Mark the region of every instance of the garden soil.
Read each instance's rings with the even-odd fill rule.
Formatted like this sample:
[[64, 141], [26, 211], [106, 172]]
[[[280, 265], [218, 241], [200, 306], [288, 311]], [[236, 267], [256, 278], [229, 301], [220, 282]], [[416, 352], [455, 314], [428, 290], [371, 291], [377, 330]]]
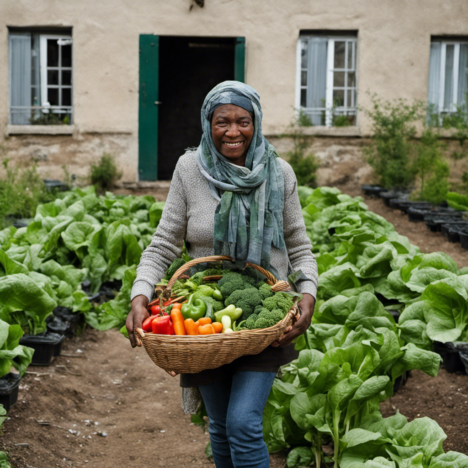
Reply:
[[[18, 400], [8, 414], [9, 418], [2, 427], [3, 434], [0, 438], [0, 449], [9, 452], [13, 468], [91, 467], [96, 468], [109, 468], [133, 466], [154, 467], [215, 466], [203, 454], [209, 437], [200, 427], [193, 425], [181, 409], [181, 394], [178, 379], [171, 377], [152, 363], [143, 348], [131, 349], [126, 339], [116, 329], [105, 332], [87, 329], [82, 336], [65, 340], [62, 353], [49, 367], [30, 367], [21, 384]], [[427, 415], [440, 424], [448, 436], [444, 448], [468, 454], [468, 376], [451, 374], [442, 369], [436, 379], [414, 371], [406, 384], [393, 398], [381, 404], [385, 416], [390, 416], [398, 410], [410, 420]], [[369, 208], [394, 224], [398, 232], [406, 236], [424, 252], [443, 251], [452, 256], [460, 266], [468, 266], [468, 253], [457, 244], [449, 244], [441, 234], [430, 233], [422, 223], [411, 223], [400, 212], [384, 206], [380, 200], [365, 198]], [[272, 468], [285, 467], [285, 457], [278, 454], [271, 456]], [[344, 192], [354, 196], [360, 194], [341, 186]]]

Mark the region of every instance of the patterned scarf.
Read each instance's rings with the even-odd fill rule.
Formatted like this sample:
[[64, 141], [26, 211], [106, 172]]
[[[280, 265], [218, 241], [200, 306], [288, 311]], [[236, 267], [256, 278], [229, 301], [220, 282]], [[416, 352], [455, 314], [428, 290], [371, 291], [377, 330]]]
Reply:
[[[282, 169], [274, 148], [262, 135], [262, 113], [258, 94], [251, 86], [235, 81], [226, 81], [216, 86], [206, 97], [201, 110], [201, 117], [203, 133], [200, 145], [197, 150], [197, 161], [201, 171], [208, 181], [212, 195], [220, 202], [215, 212], [214, 243], [214, 255], [228, 255], [235, 259], [237, 267], [243, 268], [246, 261], [259, 265], [275, 274], [270, 265], [270, 257], [271, 245], [280, 249], [285, 249], [283, 229], [284, 181]], [[244, 167], [232, 164], [218, 152], [213, 141], [211, 127], [211, 119], [214, 108], [224, 104], [233, 104], [244, 108], [254, 115], [254, 134], [248, 150]]]

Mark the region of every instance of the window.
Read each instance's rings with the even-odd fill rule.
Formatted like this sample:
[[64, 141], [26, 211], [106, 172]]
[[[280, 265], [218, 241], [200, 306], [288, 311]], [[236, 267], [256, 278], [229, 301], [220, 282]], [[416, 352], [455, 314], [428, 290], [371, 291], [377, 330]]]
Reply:
[[432, 113], [440, 117], [457, 111], [457, 107], [463, 105], [467, 101], [468, 65], [468, 39], [464, 41], [436, 40], [431, 41], [430, 57], [429, 86], [428, 101], [430, 105]]
[[50, 34], [30, 32], [9, 32], [9, 68], [10, 90], [10, 124], [21, 125], [40, 124], [44, 125], [57, 124], [71, 124], [72, 117], [72, 39], [70, 34]]
[[296, 108], [301, 108], [310, 119], [313, 125], [339, 126], [356, 125], [357, 78], [356, 74], [357, 52], [357, 37], [347, 36], [329, 36], [305, 35], [300, 37], [298, 44], [297, 60], [298, 64], [296, 94]]

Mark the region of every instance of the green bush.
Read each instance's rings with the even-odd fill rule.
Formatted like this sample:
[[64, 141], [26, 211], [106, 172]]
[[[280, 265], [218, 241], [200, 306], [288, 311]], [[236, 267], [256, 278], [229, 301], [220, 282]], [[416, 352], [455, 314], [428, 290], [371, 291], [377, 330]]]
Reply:
[[416, 130], [414, 123], [422, 117], [423, 106], [421, 102], [410, 104], [401, 99], [394, 101], [382, 101], [374, 95], [372, 98], [373, 106], [371, 110], [362, 110], [372, 119], [373, 127], [372, 144], [365, 149], [365, 155], [368, 162], [373, 167], [378, 178], [378, 183], [387, 188], [406, 188], [413, 182], [415, 174], [412, 164], [412, 156], [414, 148], [410, 140], [414, 137]]
[[5, 172], [5, 176], [0, 181], [0, 228], [3, 228], [7, 222], [4, 217], [26, 218], [30, 218], [34, 217], [37, 206], [42, 203], [46, 203], [56, 198], [55, 193], [47, 191], [41, 176], [37, 173], [37, 168], [34, 162], [30, 168], [11, 168], [9, 165], [9, 159], [7, 158], [2, 161]]
[[122, 177], [122, 173], [117, 168], [114, 157], [105, 152], [96, 164], [91, 165], [90, 174], [91, 183], [95, 186], [98, 192], [103, 193], [112, 189], [116, 182], [118, 180]]

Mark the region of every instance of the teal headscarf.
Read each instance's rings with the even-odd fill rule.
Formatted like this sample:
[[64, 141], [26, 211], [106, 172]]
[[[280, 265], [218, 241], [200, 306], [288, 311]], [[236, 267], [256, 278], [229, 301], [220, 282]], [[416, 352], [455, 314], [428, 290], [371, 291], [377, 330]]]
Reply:
[[[272, 245], [279, 249], [285, 249], [283, 229], [284, 181], [282, 169], [274, 148], [262, 134], [262, 112], [258, 93], [251, 87], [238, 81], [226, 81], [216, 86], [206, 97], [201, 110], [201, 117], [203, 134], [200, 145], [197, 150], [197, 161], [202, 173], [208, 180], [211, 193], [220, 203], [215, 211], [214, 244], [214, 255], [228, 255], [236, 260], [236, 266], [243, 267], [246, 261], [259, 265], [275, 273], [274, 269], [270, 266], [270, 253]], [[254, 124], [254, 134], [248, 150], [244, 167], [234, 165], [218, 152], [213, 141], [211, 127], [211, 119], [214, 108], [224, 104], [233, 104], [244, 108], [253, 114]]]

